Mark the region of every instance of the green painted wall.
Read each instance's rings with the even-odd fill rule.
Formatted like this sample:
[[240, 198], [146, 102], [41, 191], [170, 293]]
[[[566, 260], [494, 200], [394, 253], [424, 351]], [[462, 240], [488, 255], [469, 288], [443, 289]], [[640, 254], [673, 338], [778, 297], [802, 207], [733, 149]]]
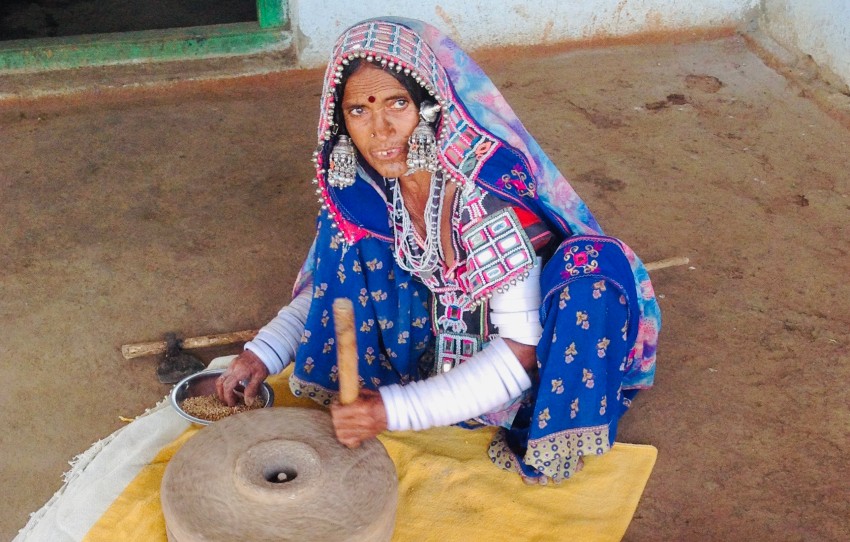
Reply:
[[292, 46], [291, 34], [288, 30], [288, 0], [257, 0], [258, 22], [135, 32], [0, 42], [0, 71], [33, 71], [116, 64], [133, 62], [201, 58], [228, 55], [239, 55], [274, 50], [286, 50]]

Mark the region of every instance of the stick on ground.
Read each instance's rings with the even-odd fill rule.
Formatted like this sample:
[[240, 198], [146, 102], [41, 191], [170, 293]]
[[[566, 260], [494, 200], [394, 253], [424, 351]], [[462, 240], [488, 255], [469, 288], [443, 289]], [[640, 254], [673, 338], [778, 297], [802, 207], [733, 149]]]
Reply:
[[665, 268], [684, 265], [688, 264], [690, 260], [686, 257], [680, 256], [678, 257], [673, 257], [651, 262], [645, 264], [647, 271], [651, 271]]
[[[181, 345], [181, 349], [186, 350], [219, 346], [224, 346], [241, 342], [250, 341], [257, 334], [258, 330], [245, 330], [220, 334], [208, 335], [184, 339]], [[155, 342], [128, 344], [121, 347], [122, 353], [125, 359], [131, 359], [145, 356], [161, 354], [166, 352], [167, 343], [164, 341], [155, 341]]]
[[[186, 350], [228, 345], [252, 340], [259, 330], [245, 330], [221, 334], [187, 338], [182, 341], [181, 349]], [[163, 354], [166, 350], [166, 341], [157, 341], [145, 343], [127, 344], [121, 347], [122, 353], [125, 359], [130, 359], [152, 355]], [[649, 272], [670, 267], [685, 265], [689, 263], [689, 258], [678, 256], [647, 263], [644, 265]], [[342, 318], [350, 318], [351, 340], [354, 346], [353, 350], [356, 370], [356, 344], [354, 334], [353, 307], [350, 300], [344, 300], [340, 297], [337, 301], [346, 301], [351, 311], [350, 316], [343, 316]], [[335, 322], [340, 320], [336, 316], [336, 300], [334, 306]], [[359, 381], [355, 373], [355, 382]], [[342, 371], [342, 364], [339, 369]]]

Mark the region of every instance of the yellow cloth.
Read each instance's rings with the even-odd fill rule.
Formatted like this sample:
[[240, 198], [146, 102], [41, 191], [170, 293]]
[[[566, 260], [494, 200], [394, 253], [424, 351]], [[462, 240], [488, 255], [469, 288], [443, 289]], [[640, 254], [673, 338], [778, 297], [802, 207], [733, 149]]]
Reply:
[[[501, 470], [492, 465], [486, 453], [493, 429], [464, 430], [453, 426], [420, 432], [385, 433], [380, 438], [396, 466], [399, 479], [399, 502], [393, 541], [441, 542], [487, 540], [492, 541], [619, 541], [625, 533], [655, 462], [657, 450], [652, 446], [617, 443], [605, 456], [585, 458], [585, 467], [576, 477], [556, 486], [526, 486], [518, 475]], [[85, 536], [85, 542], [166, 542], [165, 524], [159, 501], [159, 489], [167, 461], [199, 428], [191, 428], [162, 450], [133, 480]], [[312, 400], [292, 397], [284, 375], [268, 379], [276, 394], [275, 405], [319, 408]]]

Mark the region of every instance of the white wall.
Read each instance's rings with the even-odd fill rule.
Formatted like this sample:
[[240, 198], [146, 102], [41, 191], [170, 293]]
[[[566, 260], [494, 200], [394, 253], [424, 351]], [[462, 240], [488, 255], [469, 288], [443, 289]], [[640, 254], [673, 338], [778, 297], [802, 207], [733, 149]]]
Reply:
[[817, 64], [828, 68], [842, 79], [846, 84], [850, 84], [850, 1], [844, 0], [762, 0], [761, 24], [765, 31], [781, 44], [800, 52], [811, 55]]
[[302, 67], [316, 67], [325, 63], [336, 38], [345, 28], [363, 19], [386, 15], [403, 16], [422, 20], [440, 28], [466, 49], [505, 45], [523, 45], [585, 39], [604, 36], [621, 36], [650, 31], [679, 30], [697, 27], [713, 27], [735, 25], [745, 18], [746, 14], [759, 5], [759, 0], [391, 0], [290, 0], [292, 28]]

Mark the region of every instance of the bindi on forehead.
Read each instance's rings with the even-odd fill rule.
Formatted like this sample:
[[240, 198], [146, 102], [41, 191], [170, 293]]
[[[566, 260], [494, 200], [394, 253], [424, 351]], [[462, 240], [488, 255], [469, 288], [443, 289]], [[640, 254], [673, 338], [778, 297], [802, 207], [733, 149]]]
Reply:
[[367, 101], [371, 103], [384, 100], [389, 97], [401, 95], [408, 96], [407, 89], [392, 75], [379, 68], [366, 65], [349, 76], [344, 92], [343, 102], [360, 102]]

